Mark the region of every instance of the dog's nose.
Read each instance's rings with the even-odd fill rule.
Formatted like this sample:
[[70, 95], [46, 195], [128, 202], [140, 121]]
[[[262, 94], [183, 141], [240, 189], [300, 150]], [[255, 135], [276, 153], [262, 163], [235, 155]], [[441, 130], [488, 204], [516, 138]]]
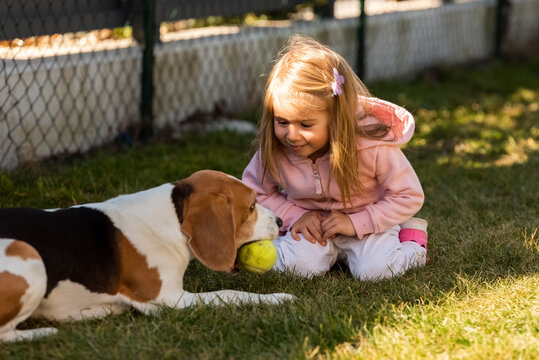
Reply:
[[277, 217], [276, 218], [276, 224], [277, 224], [279, 228], [283, 225], [283, 222], [281, 218]]

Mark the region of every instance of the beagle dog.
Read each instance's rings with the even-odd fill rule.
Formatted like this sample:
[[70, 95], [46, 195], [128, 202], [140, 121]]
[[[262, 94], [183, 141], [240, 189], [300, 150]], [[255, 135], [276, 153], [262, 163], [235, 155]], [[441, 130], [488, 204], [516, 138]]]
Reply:
[[237, 250], [246, 243], [266, 238], [275, 239], [283, 222], [270, 211], [256, 204], [254, 191], [235, 178], [217, 171], [204, 170], [195, 173], [186, 179], [129, 195], [122, 195], [104, 202], [79, 205], [63, 209], [43, 210], [28, 208], [12, 208], [0, 209], [0, 342], [24, 340], [50, 335], [58, 332], [54, 327], [17, 331], [16, 326], [30, 316], [59, 321], [64, 321], [97, 318], [133, 307], [145, 314], [155, 313], [162, 306], [184, 308], [193, 304], [246, 303], [276, 303], [292, 299], [292, 295], [281, 293], [263, 295], [238, 291], [226, 290], [204, 293], [191, 293], [183, 290], [183, 276], [191, 259], [196, 258], [204, 265], [216, 271], [237, 272], [236, 258]]

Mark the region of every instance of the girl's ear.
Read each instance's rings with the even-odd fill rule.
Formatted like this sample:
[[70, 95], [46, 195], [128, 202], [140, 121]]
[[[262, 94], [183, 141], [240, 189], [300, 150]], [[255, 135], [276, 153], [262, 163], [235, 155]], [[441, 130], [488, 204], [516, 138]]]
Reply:
[[200, 262], [211, 269], [219, 271], [229, 271], [233, 268], [236, 257], [237, 250], [235, 245], [236, 227], [234, 217], [233, 208], [227, 197], [223, 194], [213, 193], [201, 195], [193, 193], [190, 198], [184, 209], [184, 219], [181, 229], [189, 238], [189, 245], [195, 256]]

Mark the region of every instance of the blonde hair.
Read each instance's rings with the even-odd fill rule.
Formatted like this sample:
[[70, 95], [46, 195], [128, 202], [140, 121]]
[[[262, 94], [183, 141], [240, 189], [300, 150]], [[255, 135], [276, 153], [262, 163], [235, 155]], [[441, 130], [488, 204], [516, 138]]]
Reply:
[[[358, 136], [370, 138], [382, 138], [389, 132], [390, 128], [382, 123], [365, 127], [358, 126], [357, 112], [358, 108], [358, 95], [371, 96], [368, 90], [343, 57], [328, 47], [311, 38], [301, 35], [296, 35], [290, 38], [286, 46], [280, 51], [266, 84], [266, 89], [257, 141], [265, 171], [278, 182], [280, 178], [277, 168], [275, 155], [280, 151], [280, 144], [274, 133], [273, 105], [276, 95], [285, 95], [287, 100], [299, 108], [316, 111], [326, 111], [330, 114], [329, 131], [330, 155], [330, 181], [334, 178], [340, 190], [343, 203], [351, 202], [351, 190], [360, 191], [364, 189], [358, 178], [359, 168], [357, 142]], [[331, 84], [334, 80], [333, 71], [334, 67], [344, 78], [341, 95], [334, 95]]]

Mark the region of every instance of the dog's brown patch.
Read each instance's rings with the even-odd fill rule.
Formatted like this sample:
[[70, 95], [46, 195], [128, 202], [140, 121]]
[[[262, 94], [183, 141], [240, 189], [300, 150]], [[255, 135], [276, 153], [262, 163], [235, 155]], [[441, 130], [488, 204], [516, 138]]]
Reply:
[[16, 317], [20, 311], [22, 307], [21, 299], [29, 287], [28, 282], [23, 277], [4, 271], [0, 273], [0, 305], [0, 327], [8, 323]]
[[6, 256], [18, 256], [24, 260], [31, 259], [35, 259], [39, 260], [41, 258], [38, 252], [30, 245], [22, 241], [15, 240], [6, 248], [5, 252]]
[[157, 268], [153, 267], [149, 267], [146, 257], [137, 250], [121, 231], [118, 230], [116, 236], [120, 253], [121, 269], [118, 292], [130, 298], [135, 301], [142, 302], [150, 301], [156, 298], [159, 294], [162, 284]]

